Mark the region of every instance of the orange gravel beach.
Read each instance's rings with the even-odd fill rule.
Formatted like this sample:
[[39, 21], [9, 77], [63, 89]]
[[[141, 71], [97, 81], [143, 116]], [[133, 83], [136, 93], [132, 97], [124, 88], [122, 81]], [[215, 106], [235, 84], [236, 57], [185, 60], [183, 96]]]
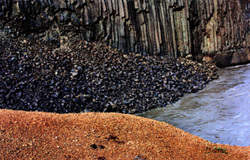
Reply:
[[66, 159], [111, 160], [116, 159], [127, 160], [141, 160], [156, 159], [160, 160], [167, 159], [207, 159], [250, 160], [250, 147], [244, 147], [216, 144], [212, 143], [183, 131], [169, 124], [149, 119], [139, 117], [132, 115], [127, 115], [115, 113], [93, 113], [61, 114], [38, 112], [30, 112], [6, 110], [0, 110], [0, 159]]

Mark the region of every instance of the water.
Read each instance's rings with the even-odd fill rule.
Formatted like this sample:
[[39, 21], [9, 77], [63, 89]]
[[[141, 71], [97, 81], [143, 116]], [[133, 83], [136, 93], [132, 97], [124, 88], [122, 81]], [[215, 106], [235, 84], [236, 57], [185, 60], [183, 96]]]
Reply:
[[203, 90], [197, 93], [187, 95], [175, 104], [162, 108], [156, 109], [136, 115], [166, 122], [192, 134], [196, 135], [212, 142], [217, 143], [244, 146], [250, 146], [250, 65], [243, 65], [241, 66], [229, 67], [219, 71], [220, 78], [212, 82]]

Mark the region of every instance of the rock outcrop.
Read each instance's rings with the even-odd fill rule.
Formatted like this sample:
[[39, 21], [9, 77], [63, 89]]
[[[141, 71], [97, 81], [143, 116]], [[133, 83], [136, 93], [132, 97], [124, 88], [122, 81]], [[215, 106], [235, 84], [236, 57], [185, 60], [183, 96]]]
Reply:
[[42, 38], [51, 44], [59, 45], [64, 36], [75, 36], [90, 41], [97, 41], [104, 42], [113, 47], [121, 49], [125, 52], [139, 52], [143, 54], [156, 55], [168, 54], [176, 57], [181, 56], [193, 55], [193, 58], [200, 59], [198, 55], [206, 54], [244, 48], [247, 46], [246, 40], [248, 25], [244, 17], [242, 10], [242, 4], [246, 1], [232, 0], [53, 0], [35, 0], [31, 1], [23, 0], [2, 0], [0, 3], [0, 31], [2, 35], [10, 34], [13, 37], [19, 36], [23, 34], [32, 38]]

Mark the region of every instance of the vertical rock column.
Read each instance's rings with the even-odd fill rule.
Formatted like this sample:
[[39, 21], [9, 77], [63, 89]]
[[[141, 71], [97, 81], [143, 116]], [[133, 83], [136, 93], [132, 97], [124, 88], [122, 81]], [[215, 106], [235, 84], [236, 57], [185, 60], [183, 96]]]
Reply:
[[123, 50], [125, 52], [139, 52], [145, 55], [161, 55], [165, 54], [177, 57], [186, 55], [192, 53], [194, 57], [200, 54], [205, 54], [245, 47], [246, 27], [246, 23], [243, 18], [240, 4], [238, 0], [65, 0], [35, 0], [31, 1], [19, 0], [2, 0], [0, 3], [0, 29], [2, 33], [16, 37], [23, 34], [33, 38], [41, 38], [49, 42], [53, 41], [59, 43], [60, 38], [65, 36], [80, 37], [89, 41], [99, 41]]
[[193, 52], [206, 54], [218, 52], [227, 51], [243, 48], [247, 47], [246, 46], [247, 23], [244, 19], [244, 16], [239, 1], [233, 0], [200, 0], [194, 1], [191, 2], [191, 11], [190, 15], [192, 17], [190, 21], [191, 25], [193, 46]]

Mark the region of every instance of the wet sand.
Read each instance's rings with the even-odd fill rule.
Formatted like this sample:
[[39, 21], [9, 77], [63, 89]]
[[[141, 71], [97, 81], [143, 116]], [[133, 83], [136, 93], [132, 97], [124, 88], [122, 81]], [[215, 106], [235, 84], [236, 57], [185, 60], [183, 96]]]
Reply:
[[250, 159], [250, 147], [243, 147], [224, 145], [211, 143], [196, 136], [192, 135], [166, 123], [140, 117], [115, 113], [91, 113], [69, 114], [61, 114], [38, 112], [30, 112], [6, 110], [0, 110], [0, 159], [97, 159], [101, 160], [116, 159], [203, 159]]

